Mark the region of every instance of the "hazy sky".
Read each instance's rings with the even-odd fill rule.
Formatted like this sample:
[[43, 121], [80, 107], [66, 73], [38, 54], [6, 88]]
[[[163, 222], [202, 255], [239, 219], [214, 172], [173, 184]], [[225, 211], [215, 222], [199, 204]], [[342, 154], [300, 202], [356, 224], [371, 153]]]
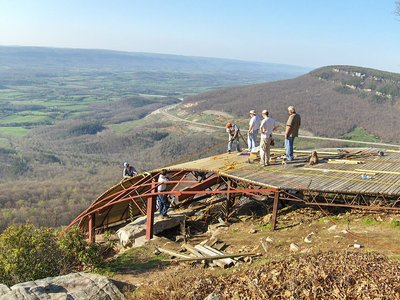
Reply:
[[55, 47], [109, 49], [138, 52], [150, 52], [239, 59], [315, 67], [334, 64], [348, 64], [376, 68], [400, 73], [400, 18], [395, 15], [395, 0], [179, 0], [0, 0], [0, 45], [50, 46]]

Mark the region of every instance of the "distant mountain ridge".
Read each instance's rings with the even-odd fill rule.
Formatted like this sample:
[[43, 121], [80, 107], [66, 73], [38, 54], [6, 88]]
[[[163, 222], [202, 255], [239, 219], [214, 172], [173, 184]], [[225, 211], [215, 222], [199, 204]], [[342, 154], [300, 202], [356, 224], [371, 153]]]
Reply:
[[283, 122], [287, 119], [286, 108], [290, 105], [294, 105], [302, 116], [302, 127], [318, 135], [337, 137], [353, 130], [358, 127], [364, 128], [369, 133], [379, 137], [386, 142], [400, 142], [400, 137], [396, 129], [400, 127], [400, 120], [398, 116], [400, 112], [400, 74], [353, 66], [327, 66], [312, 71], [298, 78], [248, 86], [228, 88], [209, 92], [190, 97], [185, 100], [196, 104], [190, 108], [199, 111], [211, 109], [224, 111], [243, 118], [251, 108], [260, 111], [267, 108], [273, 117]]
[[22, 68], [39, 68], [43, 69], [76, 68], [82, 67], [87, 68], [93, 68], [98, 71], [103, 70], [121, 71], [125, 70], [146, 71], [159, 70], [164, 71], [193, 72], [219, 72], [223, 73], [240, 72], [248, 72], [273, 75], [283, 78], [293, 77], [308, 72], [310, 68], [297, 66], [226, 59], [164, 54], [129, 52], [125, 52], [109, 50], [74, 49], [62, 48], [28, 47], [0, 46], [0, 69], [21, 67]]

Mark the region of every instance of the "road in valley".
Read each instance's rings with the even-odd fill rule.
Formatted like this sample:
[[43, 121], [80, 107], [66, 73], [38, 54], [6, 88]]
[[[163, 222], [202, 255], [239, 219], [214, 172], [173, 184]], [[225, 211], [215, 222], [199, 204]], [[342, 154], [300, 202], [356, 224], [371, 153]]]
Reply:
[[[170, 119], [181, 122], [183, 122], [199, 126], [205, 127], [225, 130], [225, 127], [216, 125], [207, 124], [194, 121], [187, 120], [171, 114], [168, 111], [176, 107], [182, 103], [177, 103], [179, 104], [174, 104], [169, 106], [158, 109], [150, 115], [158, 113], [162, 114]], [[348, 143], [352, 143], [372, 146], [387, 147], [395, 147], [400, 148], [400, 145], [384, 143], [359, 141], [343, 139], [333, 138], [315, 136], [303, 135], [298, 136], [305, 139], [315, 140], [330, 141]], [[285, 135], [282, 133], [274, 133], [274, 135], [283, 136]]]

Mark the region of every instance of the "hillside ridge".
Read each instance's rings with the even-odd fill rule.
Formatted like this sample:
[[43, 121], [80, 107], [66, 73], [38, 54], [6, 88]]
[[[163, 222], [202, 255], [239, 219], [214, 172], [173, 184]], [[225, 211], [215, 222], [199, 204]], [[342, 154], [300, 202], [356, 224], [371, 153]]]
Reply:
[[267, 108], [273, 117], [279, 121], [285, 122], [287, 117], [286, 108], [290, 105], [294, 105], [302, 116], [302, 128], [316, 135], [328, 137], [339, 137], [360, 127], [364, 129], [370, 134], [379, 138], [382, 143], [400, 143], [400, 136], [391, 129], [400, 127], [398, 116], [400, 112], [400, 74], [386, 72], [359, 67], [345, 66], [329, 66], [314, 70], [307, 74], [295, 78], [273, 82], [221, 89], [200, 94], [186, 98], [184, 103], [188, 104], [188, 110], [199, 112], [207, 110], [220, 110], [239, 118], [246, 116], [249, 110], [253, 109], [260, 111]]

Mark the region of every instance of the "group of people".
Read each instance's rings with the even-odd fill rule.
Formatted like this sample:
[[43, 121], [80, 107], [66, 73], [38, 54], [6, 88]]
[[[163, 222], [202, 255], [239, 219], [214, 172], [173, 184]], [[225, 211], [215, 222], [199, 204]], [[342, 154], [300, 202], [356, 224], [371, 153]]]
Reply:
[[[273, 133], [279, 126], [273, 118], [269, 116], [269, 110], [262, 110], [262, 120], [253, 109], [249, 113], [250, 117], [248, 130], [247, 133], [247, 143], [249, 152], [254, 152], [257, 148], [257, 139], [260, 132], [260, 145], [259, 149], [260, 153], [260, 164], [265, 166], [270, 164], [270, 146], [274, 145]], [[301, 123], [301, 118], [299, 114], [297, 114], [293, 106], [288, 106], [288, 119], [286, 123], [284, 138], [285, 138], [285, 152], [286, 160], [290, 161], [294, 159], [293, 150], [293, 145], [295, 137], [297, 137]], [[229, 122], [226, 125], [226, 129], [229, 138], [228, 147], [228, 153], [231, 153], [233, 144], [236, 144], [236, 150], [241, 153], [240, 142], [240, 137], [244, 140], [240, 132], [239, 125]]]
[[[270, 146], [274, 144], [273, 133], [279, 126], [277, 122], [269, 115], [269, 110], [262, 110], [262, 120], [253, 109], [249, 113], [250, 117], [247, 135], [248, 152], [254, 152], [257, 148], [257, 141], [260, 133], [260, 163], [265, 166], [270, 164]], [[301, 123], [300, 115], [296, 113], [294, 106], [288, 106], [288, 112], [289, 116], [285, 128], [285, 144], [286, 160], [290, 161], [294, 159], [293, 152], [293, 146], [294, 140], [298, 135], [299, 130]], [[167, 213], [171, 204], [166, 193], [167, 189], [167, 183], [170, 179], [166, 169], [162, 169], [158, 177], [157, 188], [158, 193], [157, 200], [157, 206], [162, 217], [169, 217]], [[228, 153], [231, 153], [233, 144], [236, 144], [236, 150], [241, 153], [240, 142], [240, 138], [244, 139], [242, 136], [238, 125], [234, 123], [228, 122], [225, 127], [229, 137], [228, 148]], [[123, 179], [129, 179], [139, 174], [136, 169], [127, 162], [124, 162]], [[205, 179], [205, 172], [195, 172], [195, 177], [200, 181]]]

